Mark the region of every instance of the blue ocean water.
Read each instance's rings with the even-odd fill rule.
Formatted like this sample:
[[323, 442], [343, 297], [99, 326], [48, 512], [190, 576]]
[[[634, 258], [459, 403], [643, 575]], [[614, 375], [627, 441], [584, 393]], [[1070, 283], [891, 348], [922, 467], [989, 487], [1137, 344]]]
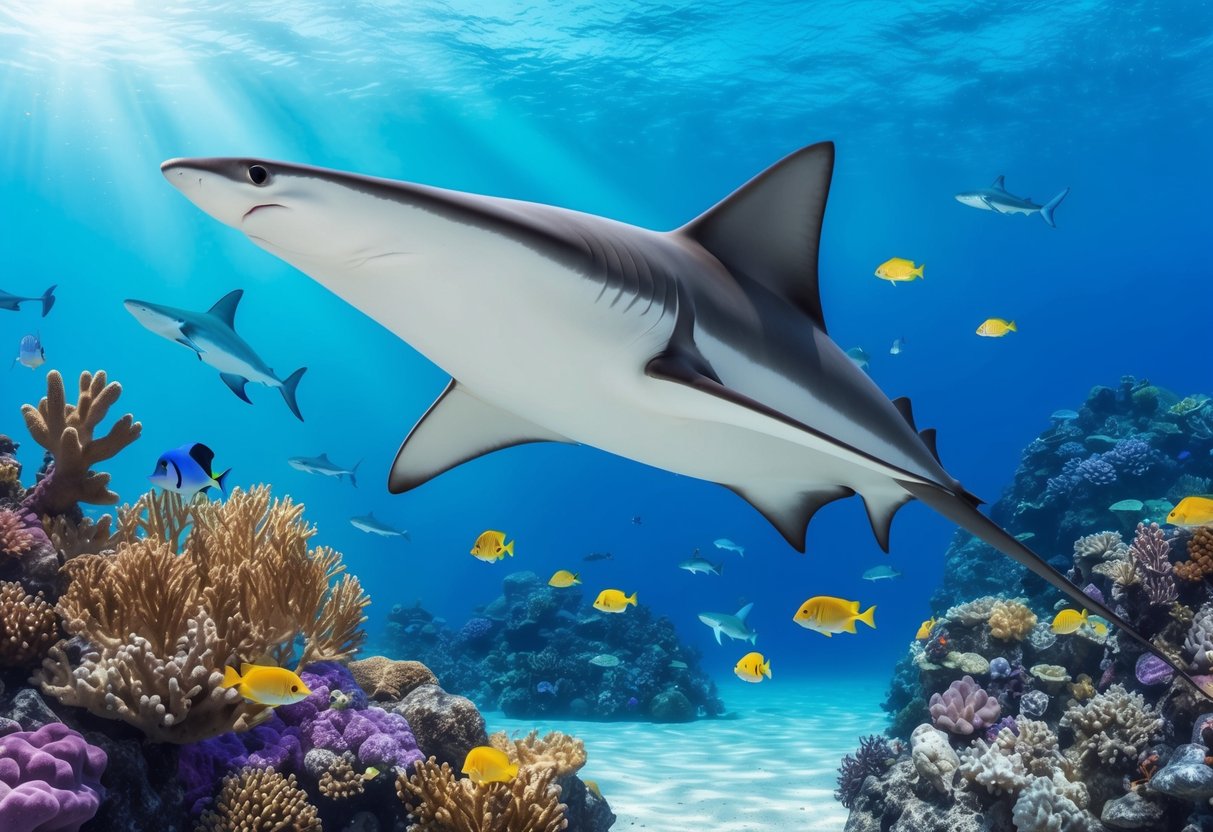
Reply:
[[[900, 656], [926, 611], [953, 528], [918, 505], [897, 516], [890, 556], [879, 552], [857, 500], [825, 508], [810, 527], [808, 554], [796, 554], [760, 516], [728, 491], [583, 448], [526, 445], [459, 468], [402, 497], [386, 493], [386, 472], [401, 439], [448, 380], [424, 357], [299, 273], [199, 212], [163, 181], [157, 166], [167, 157], [237, 155], [276, 158], [575, 208], [658, 229], [679, 226], [783, 155], [822, 138], [837, 142], [837, 166], [821, 246], [822, 297], [831, 333], [842, 347], [862, 346], [871, 356], [871, 376], [891, 395], [912, 395], [919, 424], [938, 427], [943, 462], [971, 491], [993, 501], [1052, 410], [1076, 407], [1090, 387], [1134, 373], [1183, 394], [1208, 388], [1207, 338], [1211, 96], [1207, 70], [1213, 14], [1207, 4], [1133, 3], [549, 3], [199, 3], [177, 9], [130, 1], [51, 0], [0, 5], [0, 289], [32, 296], [57, 283], [59, 303], [45, 320], [32, 305], [0, 314], [0, 343], [15, 356], [20, 337], [37, 331], [48, 354], [43, 369], [0, 368], [0, 432], [24, 438], [18, 408], [44, 394], [44, 370], [105, 369], [126, 388], [121, 405], [144, 423], [144, 437], [109, 466], [116, 490], [133, 499], [161, 452], [186, 442], [206, 442], [237, 485], [265, 482], [305, 503], [322, 542], [340, 549], [373, 598], [368, 628], [374, 640], [393, 604], [417, 602], [456, 625], [498, 594], [502, 577], [513, 569], [582, 571], [587, 588], [620, 587], [674, 622], [681, 636], [702, 650], [727, 705], [742, 644], [717, 646], [695, 614], [755, 604], [751, 622], [777, 676], [828, 688], [842, 676], [880, 675]], [[121, 305], [128, 297], [202, 310], [233, 288], [245, 289], [236, 327], [281, 374], [305, 365], [297, 423], [274, 390], [252, 386], [247, 406], [187, 351], [143, 330]], [[791, 622], [799, 602], [821, 593], [877, 604], [877, 630], [828, 640]], [[1042, 201], [1069, 186], [1053, 229], [1036, 217], [998, 216], [959, 205], [953, 194], [985, 186], [1001, 174], [1012, 192]], [[286, 457], [324, 453], [343, 465], [363, 460], [358, 487], [293, 471]], [[467, 554], [484, 528], [499, 528], [518, 541], [514, 560], [487, 566]], [[895, 287], [872, 276], [875, 266], [894, 255], [927, 264], [925, 280]], [[411, 533], [411, 543], [366, 536], [347, 521], [367, 511]], [[676, 569], [694, 548], [725, 562], [724, 579]], [[1020, 332], [1001, 339], [977, 339], [973, 329], [988, 316], [1016, 320]], [[897, 582], [864, 583], [860, 573], [885, 562], [904, 573]], [[745, 558], [712, 547], [723, 536], [746, 547]], [[36, 469], [40, 449], [25, 441], [20, 458]], [[612, 561], [583, 563], [590, 551], [612, 551]]]

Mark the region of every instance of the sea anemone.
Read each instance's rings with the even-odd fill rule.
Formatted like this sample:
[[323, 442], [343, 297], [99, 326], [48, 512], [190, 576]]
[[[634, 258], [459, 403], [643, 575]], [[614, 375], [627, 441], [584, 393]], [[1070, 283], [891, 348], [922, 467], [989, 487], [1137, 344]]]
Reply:
[[870, 776], [879, 777], [888, 769], [896, 757], [896, 753], [886, 738], [875, 734], [860, 738], [860, 747], [852, 754], [846, 755], [841, 762], [838, 775], [838, 788], [835, 793], [835, 798], [846, 808], [852, 808], [866, 778]]

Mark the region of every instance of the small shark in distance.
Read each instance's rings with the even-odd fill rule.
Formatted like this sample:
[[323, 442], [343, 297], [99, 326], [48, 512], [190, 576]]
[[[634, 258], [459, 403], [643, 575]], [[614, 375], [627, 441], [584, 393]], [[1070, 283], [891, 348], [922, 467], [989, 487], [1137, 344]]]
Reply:
[[366, 533], [386, 537], [400, 537], [407, 541], [411, 539], [408, 531], [396, 529], [374, 517], [373, 512], [368, 512], [368, 514], [351, 518], [350, 523], [356, 528]]
[[0, 309], [8, 311], [18, 311], [21, 303], [40, 301], [42, 306], [42, 317], [46, 317], [56, 301], [54, 293], [57, 286], [52, 284], [40, 297], [27, 297], [14, 295], [0, 289]]
[[756, 643], [756, 633], [748, 627], [745, 621], [753, 606], [752, 602], [745, 605], [733, 615], [707, 612], [698, 614], [699, 620], [713, 630], [717, 643], [722, 644], [721, 637], [722, 633], [736, 640], [748, 641], [752, 644]]
[[1037, 212], [1047, 224], [1055, 228], [1054, 211], [1069, 192], [1069, 187], [1063, 190], [1042, 206], [1032, 202], [1030, 198], [1014, 196], [1005, 189], [1004, 182], [1005, 177], [1000, 174], [990, 187], [970, 192], [965, 192], [954, 195], [956, 200], [967, 206], [1002, 214], [1020, 214], [1029, 215]]
[[[817, 511], [833, 501], [860, 496], [879, 546], [888, 551], [891, 522], [900, 507], [915, 498], [1037, 575], [1194, 682], [1185, 664], [1167, 656], [1106, 604], [1088, 596], [1033, 551], [980, 511], [981, 501], [945, 469], [937, 453], [934, 429], [919, 430], [908, 398], [889, 399], [829, 336], [819, 290], [818, 252], [835, 157], [833, 143], [822, 142], [795, 151], [680, 228], [660, 232], [569, 209], [301, 165], [246, 157], [175, 159], [162, 163], [162, 175], [197, 207], [300, 270], [407, 342], [453, 378], [408, 434], [390, 471], [388, 489], [400, 494], [493, 451], [533, 442], [584, 444], [671, 472], [723, 485], [752, 505], [798, 550], [804, 552], [808, 525]], [[453, 311], [469, 321], [509, 322], [509, 337], [468, 337], [463, 328], [449, 325]], [[1013, 197], [989, 190], [981, 206], [1013, 208]], [[1050, 221], [1058, 197], [1038, 210]]]
[[700, 555], [698, 550], [695, 550], [691, 557], [679, 563], [678, 567], [693, 574], [713, 574], [718, 576], [722, 574], [723, 563], [715, 564]]
[[243, 401], [251, 403], [244, 386], [251, 381], [278, 388], [289, 409], [299, 420], [303, 420], [296, 399], [297, 384], [307, 368], [300, 368], [285, 379], [280, 379], [235, 330], [234, 316], [244, 290], [235, 290], [220, 298], [207, 312], [196, 312], [133, 299], [124, 300], [125, 308], [149, 331], [194, 350], [201, 361], [218, 370], [224, 383]]
[[288, 458], [288, 464], [295, 469], [306, 473], [339, 478], [347, 475], [351, 484], [357, 488], [356, 473], [361, 463], [361, 460], [351, 468], [344, 468], [334, 463], [328, 458], [326, 452], [317, 457], [310, 457], [302, 456]]

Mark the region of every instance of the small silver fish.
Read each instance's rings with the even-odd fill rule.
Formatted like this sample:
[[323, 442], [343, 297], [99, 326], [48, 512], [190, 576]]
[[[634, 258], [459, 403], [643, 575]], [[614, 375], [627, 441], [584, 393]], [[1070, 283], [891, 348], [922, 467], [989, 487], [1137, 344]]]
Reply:
[[617, 667], [620, 663], [620, 659], [614, 655], [606, 654], [600, 654], [589, 660], [589, 663], [601, 667], [608, 668]]
[[889, 352], [892, 355], [898, 355], [904, 350], [905, 344], [905, 338], [896, 338], [893, 342]]
[[853, 347], [846, 351], [847, 357], [857, 366], [861, 369], [867, 371], [869, 367], [870, 360], [869, 356], [863, 348], [859, 347]]
[[45, 363], [45, 353], [38, 335], [30, 334], [23, 337], [20, 342], [18, 355], [13, 362], [13, 366], [18, 363], [31, 369], [35, 369]]

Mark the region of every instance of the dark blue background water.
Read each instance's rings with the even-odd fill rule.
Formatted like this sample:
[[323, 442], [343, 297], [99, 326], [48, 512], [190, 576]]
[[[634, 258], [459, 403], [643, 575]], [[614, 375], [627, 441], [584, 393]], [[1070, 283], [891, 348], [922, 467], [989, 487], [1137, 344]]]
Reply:
[[[308, 279], [198, 212], [160, 178], [158, 163], [174, 156], [255, 154], [572, 207], [663, 230], [683, 223], [784, 154], [822, 138], [838, 142], [837, 169], [822, 244], [822, 293], [830, 331], [844, 348], [861, 345], [872, 355], [871, 374], [890, 395], [912, 395], [919, 424], [938, 426], [943, 461], [971, 490], [993, 501], [1052, 410], [1077, 406], [1090, 386], [1134, 373], [1181, 392], [1209, 391], [1210, 231], [1213, 17], [1209, 4], [1111, 3], [556, 3], [543, 7], [474, 3], [344, 4], [340, 12], [299, 3], [205, 4], [154, 13], [145, 3], [48, 0], [0, 7], [0, 288], [31, 296], [58, 282], [60, 300], [49, 318], [0, 311], [0, 347], [15, 353], [21, 335], [40, 330], [49, 362], [41, 371], [0, 368], [0, 431], [25, 439], [18, 406], [42, 396], [44, 369], [104, 368], [127, 389], [121, 404], [144, 423], [144, 438], [109, 466], [119, 492], [133, 500], [161, 451], [187, 441], [207, 442], [240, 485], [266, 481], [297, 498], [373, 595], [371, 634], [393, 604], [416, 600], [456, 624], [494, 596], [509, 569], [582, 569], [588, 591], [618, 586], [674, 620], [723, 679], [747, 646], [717, 647], [695, 613], [755, 603], [751, 621], [778, 678], [884, 672], [923, 619], [952, 528], [918, 505], [905, 509], [894, 524], [892, 556], [879, 553], [857, 500], [824, 509], [810, 529], [808, 555], [799, 555], [732, 493], [582, 448], [524, 446], [466, 466], [400, 498], [386, 494], [386, 471], [401, 438], [447, 382], [433, 365]], [[237, 328], [281, 374], [307, 365], [298, 395], [307, 423], [295, 422], [274, 390], [253, 386], [248, 407], [187, 351], [145, 331], [121, 307], [128, 296], [202, 310], [235, 287], [246, 289]], [[818, 593], [877, 603], [878, 630], [827, 640], [791, 623], [797, 604]], [[954, 193], [985, 186], [1002, 173], [1011, 192], [1041, 201], [1070, 186], [1053, 230], [1037, 217], [1002, 217], [960, 206]], [[324, 452], [346, 465], [365, 457], [359, 489], [292, 471], [285, 458]], [[514, 560], [487, 566], [467, 554], [482, 529], [501, 528], [518, 541]], [[871, 272], [892, 255], [926, 263], [926, 280], [892, 288]], [[412, 532], [411, 544], [370, 537], [350, 527], [348, 517], [369, 511]], [[726, 562], [724, 578], [688, 575], [675, 567], [695, 546]], [[1019, 334], [980, 340], [972, 331], [990, 315], [1016, 320]], [[906, 573], [898, 583], [865, 584], [861, 571], [886, 562]], [[746, 558], [711, 550], [718, 536], [746, 546]], [[583, 564], [589, 551], [613, 551], [612, 562]], [[35, 468], [41, 451], [27, 440], [21, 458]], [[903, 355], [887, 354], [897, 336], [908, 341]]]

